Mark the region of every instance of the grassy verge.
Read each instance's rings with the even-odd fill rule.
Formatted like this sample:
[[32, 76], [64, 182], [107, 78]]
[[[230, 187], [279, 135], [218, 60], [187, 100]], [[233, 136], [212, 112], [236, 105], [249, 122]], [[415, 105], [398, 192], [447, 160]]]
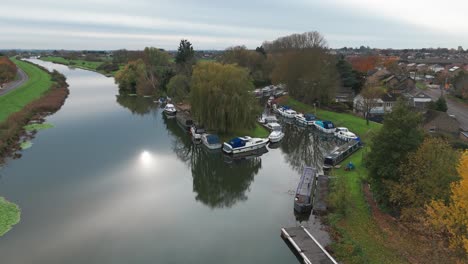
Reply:
[[368, 172], [362, 161], [366, 148], [359, 151], [341, 163], [347, 165], [350, 161], [357, 167], [351, 171], [345, 171], [343, 168], [334, 170], [333, 175], [341, 178], [345, 188], [343, 200], [345, 204], [343, 204], [345, 213], [330, 213], [327, 218], [335, 234], [334, 242], [331, 246], [336, 257], [345, 263], [408, 263], [397, 252], [388, 246], [387, 238], [375, 221], [372, 216], [369, 207], [362, 190], [362, 181], [367, 179]]
[[11, 229], [13, 225], [17, 224], [20, 220], [20, 210], [17, 205], [14, 204], [7, 201], [2, 197], [0, 197], [0, 236], [4, 235], [7, 232]]
[[11, 60], [27, 74], [30, 79], [20, 87], [0, 97], [0, 123], [6, 120], [7, 117], [12, 114], [19, 111], [30, 102], [41, 97], [52, 85], [51, 77], [48, 73], [33, 65], [26, 62], [20, 61], [12, 58]]
[[[367, 138], [367, 137], [371, 131], [377, 131], [381, 126], [381, 124], [373, 122], [369, 122], [368, 126], [365, 119], [351, 114], [345, 113], [338, 113], [317, 108], [316, 110], [316, 114], [319, 119], [328, 120], [332, 121], [336, 126], [342, 126], [346, 127], [353, 132], [359, 135], [363, 139]], [[314, 107], [300, 102], [288, 96], [283, 96], [285, 97], [280, 98], [279, 103], [292, 107], [294, 110], [305, 113], [315, 113]]]

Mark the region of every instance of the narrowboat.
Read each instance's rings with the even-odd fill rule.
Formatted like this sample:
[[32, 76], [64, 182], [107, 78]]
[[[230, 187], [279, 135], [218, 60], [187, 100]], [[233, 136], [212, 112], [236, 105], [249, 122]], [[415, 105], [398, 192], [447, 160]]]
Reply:
[[299, 213], [306, 213], [312, 211], [313, 201], [313, 195], [314, 183], [316, 176], [316, 170], [311, 167], [304, 167], [303, 173], [301, 177], [297, 188], [296, 193], [294, 200], [294, 210]]
[[350, 155], [356, 151], [360, 148], [361, 144], [358, 140], [352, 140], [347, 143], [336, 149], [326, 156], [324, 160], [324, 169], [328, 169], [333, 167], [338, 164]]

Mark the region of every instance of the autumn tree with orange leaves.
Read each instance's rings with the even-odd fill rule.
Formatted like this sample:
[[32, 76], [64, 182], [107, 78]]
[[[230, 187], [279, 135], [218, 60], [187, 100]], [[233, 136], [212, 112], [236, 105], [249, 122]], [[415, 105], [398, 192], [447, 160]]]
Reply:
[[434, 200], [427, 206], [426, 210], [429, 217], [429, 221], [436, 230], [447, 235], [450, 248], [467, 261], [468, 253], [468, 151], [465, 151], [460, 160], [458, 169], [461, 179], [459, 182], [452, 183], [451, 188], [452, 195], [449, 203], [439, 200]]
[[371, 70], [375, 69], [375, 67], [379, 64], [380, 60], [378, 56], [370, 55], [368, 56], [363, 56], [349, 57], [346, 59], [350, 62], [354, 69], [360, 72], [366, 73]]
[[16, 66], [8, 57], [4, 56], [0, 56], [0, 86], [2, 86], [6, 83], [11, 81], [14, 80], [15, 76], [16, 76], [17, 68]]

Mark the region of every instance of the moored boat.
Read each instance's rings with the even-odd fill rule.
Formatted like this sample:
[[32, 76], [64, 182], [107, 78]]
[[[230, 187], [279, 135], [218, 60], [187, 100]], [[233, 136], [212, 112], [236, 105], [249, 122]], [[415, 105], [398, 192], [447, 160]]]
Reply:
[[294, 210], [299, 213], [306, 213], [311, 211], [313, 203], [313, 195], [312, 193], [314, 188], [314, 183], [316, 176], [316, 172], [314, 168], [310, 167], [304, 167], [303, 173], [301, 177], [297, 188], [296, 193], [294, 200]]
[[334, 133], [334, 135], [338, 138], [342, 140], [348, 141], [353, 140], [359, 140], [359, 136], [358, 138], [354, 133], [350, 132], [347, 128], [343, 127], [337, 127]]
[[177, 112], [177, 111], [174, 105], [172, 104], [166, 104], [166, 106], [164, 108], [164, 113], [169, 116], [175, 116]]
[[295, 118], [295, 117], [297, 114], [297, 112], [291, 109], [288, 109], [284, 111], [282, 115], [287, 118]]
[[194, 123], [193, 122], [193, 121], [188, 113], [181, 111], [176, 114], [176, 119], [178, 123], [185, 131], [190, 132], [190, 130]]
[[297, 114], [295, 117], [296, 122], [303, 125], [310, 126], [314, 125], [314, 120], [317, 118], [312, 114]]
[[201, 140], [203, 134], [207, 133], [206, 132], [203, 126], [196, 125], [192, 125], [190, 129], [190, 132], [192, 136], [195, 140]]
[[270, 142], [275, 143], [280, 142], [284, 137], [284, 131], [283, 133], [282, 128], [279, 124], [275, 123], [270, 125], [272, 126], [272, 131], [270, 134], [268, 138], [269, 138]]
[[213, 150], [216, 149], [221, 149], [222, 145], [222, 144], [218, 136], [213, 134], [203, 134], [201, 137], [202, 143], [208, 148]]
[[314, 121], [314, 126], [319, 130], [326, 133], [333, 133], [335, 132], [335, 128], [334, 124], [330, 121], [328, 121], [316, 120], [318, 121]]
[[269, 140], [268, 138], [252, 138], [248, 136], [243, 136], [245, 137], [239, 137], [231, 139], [229, 142], [224, 142], [223, 145], [223, 150], [225, 153], [232, 154], [241, 153], [251, 151], [265, 147]]

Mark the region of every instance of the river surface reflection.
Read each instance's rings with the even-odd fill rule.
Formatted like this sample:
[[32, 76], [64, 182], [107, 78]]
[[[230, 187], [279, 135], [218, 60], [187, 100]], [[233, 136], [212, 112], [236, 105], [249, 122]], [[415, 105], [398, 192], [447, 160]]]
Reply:
[[35, 60], [33, 61], [50, 69], [56, 69], [65, 74], [70, 85], [70, 95], [62, 109], [47, 119], [55, 128], [39, 132], [33, 143], [33, 147], [24, 151], [22, 159], [9, 161], [0, 171], [0, 195], [18, 204], [22, 210], [22, 221], [0, 239], [1, 263], [70, 263], [266, 263], [295, 263], [296, 259], [280, 237], [280, 228], [284, 226], [306, 225], [325, 244], [329, 239], [314, 216], [302, 223], [297, 222], [293, 212], [293, 196], [303, 165], [321, 164], [323, 154], [334, 147], [334, 141], [292, 126], [287, 126], [285, 140], [278, 146], [273, 146], [263, 155], [240, 159], [231, 159], [218, 152], [209, 152], [200, 145], [195, 145], [174, 119], [166, 119], [156, 104], [151, 99], [119, 95], [113, 79], [96, 73]]

